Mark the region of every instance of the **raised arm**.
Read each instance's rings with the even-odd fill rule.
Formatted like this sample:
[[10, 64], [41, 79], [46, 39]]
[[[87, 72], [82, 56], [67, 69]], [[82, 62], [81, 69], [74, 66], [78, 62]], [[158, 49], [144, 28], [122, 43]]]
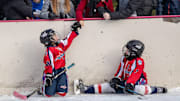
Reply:
[[61, 40], [60, 45], [63, 45], [64, 47], [65, 52], [69, 47], [74, 39], [79, 33], [78, 32], [78, 28], [81, 28], [81, 26], [79, 22], [76, 22], [71, 26], [72, 30], [67, 36], [65, 39]]

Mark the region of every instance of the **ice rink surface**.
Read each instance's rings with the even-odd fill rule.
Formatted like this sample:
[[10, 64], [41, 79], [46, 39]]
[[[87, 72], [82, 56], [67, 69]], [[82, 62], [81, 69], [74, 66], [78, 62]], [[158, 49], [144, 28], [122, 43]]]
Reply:
[[[64, 97], [59, 97], [57, 96], [49, 98], [36, 95], [36, 94], [29, 98], [27, 101], [180, 101], [180, 88], [176, 88], [174, 89], [170, 89], [168, 93], [166, 94], [158, 94], [142, 96], [134, 95], [128, 95], [112, 94], [88, 94], [74, 95], [70, 95], [70, 94]], [[0, 101], [23, 101], [19, 99], [14, 97], [15, 96], [9, 95], [1, 95], [0, 97]]]

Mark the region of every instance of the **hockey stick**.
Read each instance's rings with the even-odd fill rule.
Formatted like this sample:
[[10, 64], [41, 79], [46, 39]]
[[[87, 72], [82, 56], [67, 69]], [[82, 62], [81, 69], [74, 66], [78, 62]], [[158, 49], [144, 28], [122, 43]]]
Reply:
[[[127, 90], [132, 93], [137, 95], [144, 96], [144, 95], [132, 90], [128, 89]], [[116, 85], [116, 86], [121, 88], [124, 89], [125, 87], [120, 85]]]
[[[146, 95], [144, 95], [142, 94], [132, 90], [128, 89], [128, 91], [134, 94], [139, 95], [141, 96], [137, 97], [137, 98], [141, 100], [146, 99], [148, 98], [144, 96]], [[124, 89], [125, 87], [120, 85], [116, 85], [116, 86], [121, 88]]]
[[[38, 87], [38, 88], [34, 90], [34, 91], [27, 95], [23, 95], [15, 91], [13, 93], [14, 96], [20, 99], [25, 100], [26, 100], [38, 91], [39, 91], [41, 87]], [[66, 72], [67, 70], [68, 69], [69, 69], [75, 65], [73, 62], [72, 64], [67, 67], [61, 72], [54, 77], [53, 79], [55, 79], [61, 75], [62, 74]]]
[[55, 79], [65, 72], [68, 70], [66, 69], [69, 69], [75, 65], [73, 62], [71, 65], [70, 65], [65, 69], [54, 77], [53, 79]]

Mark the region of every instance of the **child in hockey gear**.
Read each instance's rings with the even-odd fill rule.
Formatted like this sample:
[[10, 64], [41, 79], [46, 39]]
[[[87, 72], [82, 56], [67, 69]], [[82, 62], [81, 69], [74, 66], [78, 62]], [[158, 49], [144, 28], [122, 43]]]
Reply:
[[[54, 95], [57, 94], [61, 96], [65, 96], [68, 91], [68, 85], [67, 76], [65, 70], [65, 52], [69, 47], [71, 44], [73, 40], [78, 34], [78, 28], [81, 28], [81, 26], [79, 22], [76, 22], [71, 26], [72, 30], [65, 39], [59, 41], [59, 39], [56, 34], [56, 32], [52, 29], [48, 29], [42, 32], [40, 36], [40, 42], [46, 46], [44, 47], [47, 47], [44, 58], [45, 69], [43, 73], [43, 85], [41, 90], [44, 96], [45, 96], [49, 97]], [[59, 74], [59, 73], [63, 73], [60, 75], [55, 79], [53, 79], [55, 76]]]
[[167, 93], [167, 88], [163, 87], [158, 87], [146, 85], [148, 84], [146, 74], [144, 71], [144, 61], [142, 57], [141, 59], [141, 56], [143, 52], [145, 47], [143, 43], [141, 41], [137, 40], [130, 40], [123, 48], [123, 55], [121, 59], [120, 64], [117, 71], [114, 76], [110, 81], [111, 82], [106, 82], [101, 84], [97, 84], [90, 86], [79, 86], [81, 85], [85, 85], [81, 83], [83, 82], [79, 82], [79, 80], [75, 80], [74, 83], [75, 90], [75, 94], [84, 93], [121, 93], [119, 94], [127, 93], [134, 94], [134, 92], [136, 92], [142, 95], [160, 93]]

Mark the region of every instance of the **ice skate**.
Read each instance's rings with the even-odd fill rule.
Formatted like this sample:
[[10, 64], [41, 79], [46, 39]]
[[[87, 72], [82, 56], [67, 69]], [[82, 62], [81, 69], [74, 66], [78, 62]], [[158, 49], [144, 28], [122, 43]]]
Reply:
[[156, 87], [151, 87], [152, 91], [152, 94], [154, 94], [167, 93], [168, 91], [169, 90], [165, 87], [158, 87], [154, 86]]
[[85, 88], [85, 87], [82, 80], [80, 79], [76, 80], [74, 80], [74, 93], [77, 95], [83, 92]]
[[168, 92], [167, 88], [163, 87], [157, 87], [157, 93], [167, 93]]

